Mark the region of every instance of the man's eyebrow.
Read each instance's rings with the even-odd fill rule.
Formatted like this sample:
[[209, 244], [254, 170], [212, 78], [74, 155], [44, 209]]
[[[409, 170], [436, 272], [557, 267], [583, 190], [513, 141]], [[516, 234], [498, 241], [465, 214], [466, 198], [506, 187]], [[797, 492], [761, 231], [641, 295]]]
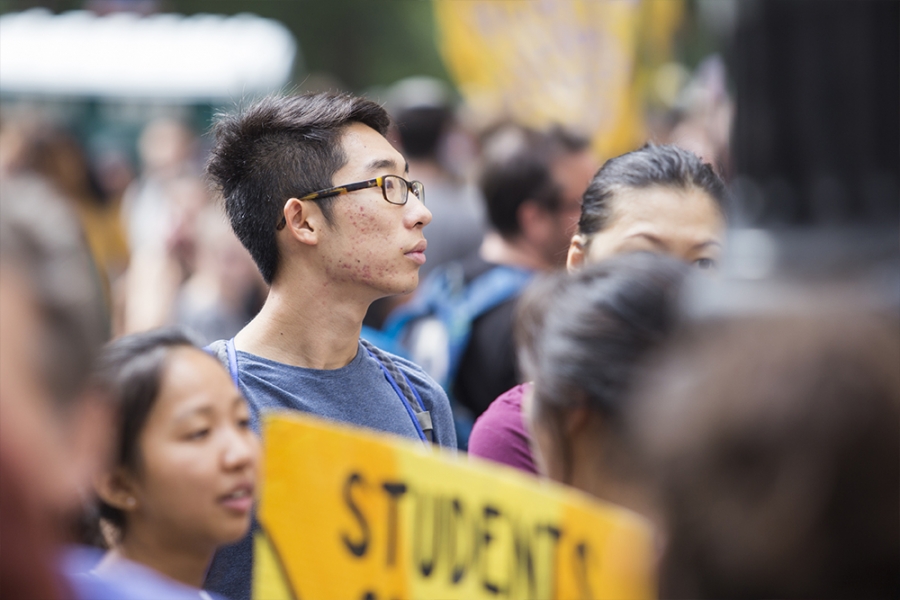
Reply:
[[[375, 159], [367, 165], [367, 171], [378, 171], [386, 169], [396, 171], [398, 168], [398, 163], [392, 159]], [[404, 174], [408, 174], [409, 170], [408, 163], [405, 163], [404, 168]]]

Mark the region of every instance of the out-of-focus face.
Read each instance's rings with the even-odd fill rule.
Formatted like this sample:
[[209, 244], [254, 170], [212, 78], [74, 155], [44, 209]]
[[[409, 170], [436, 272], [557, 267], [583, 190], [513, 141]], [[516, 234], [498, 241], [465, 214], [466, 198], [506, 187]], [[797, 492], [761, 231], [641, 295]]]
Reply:
[[[411, 193], [405, 206], [387, 203], [379, 186], [337, 196], [333, 204], [334, 224], [331, 231], [319, 242], [324, 267], [329, 280], [337, 284], [355, 284], [375, 297], [412, 292], [417, 287], [419, 267], [425, 262], [423, 229], [433, 217], [421, 200]], [[365, 125], [356, 123], [346, 127], [342, 140], [346, 163], [333, 177], [334, 186], [363, 182], [384, 175], [397, 175], [408, 179], [406, 160], [380, 133]]]
[[59, 514], [72, 508], [78, 502], [79, 473], [72, 463], [71, 432], [66, 429], [64, 420], [55, 407], [49, 390], [42, 380], [40, 369], [40, 343], [42, 336], [39, 317], [30, 294], [27, 280], [13, 267], [0, 264], [0, 416], [0, 437], [3, 443], [3, 451], [13, 454], [12, 459], [20, 463], [23, 471], [29, 474], [29, 489], [25, 491], [30, 500], [40, 505], [43, 514]]
[[553, 258], [552, 262], [561, 266], [565, 259], [566, 251], [573, 235], [576, 231], [581, 212], [581, 199], [591, 180], [599, 167], [598, 162], [592, 153], [588, 150], [566, 155], [555, 161], [551, 167], [551, 171], [554, 179], [561, 188], [561, 198], [559, 210], [554, 214], [555, 221], [554, 234], [549, 244], [549, 248]]
[[245, 534], [249, 526], [260, 457], [260, 443], [250, 427], [248, 406], [221, 365], [203, 351], [192, 348], [178, 348], [171, 351], [164, 372], [160, 391], [139, 438], [139, 470], [131, 476], [131, 491], [136, 502], [126, 509], [127, 533], [132, 526], [154, 531], [165, 540], [180, 540], [185, 547], [216, 546], [236, 541]]
[[715, 268], [719, 260], [725, 231], [724, 217], [715, 200], [702, 190], [694, 187], [684, 189], [660, 186], [637, 189], [628, 188], [617, 191], [611, 199], [611, 215], [605, 229], [589, 235], [578, 234], [574, 236], [569, 250], [568, 267], [573, 270], [586, 263], [594, 263], [623, 252], [648, 251], [671, 255], [701, 269]]

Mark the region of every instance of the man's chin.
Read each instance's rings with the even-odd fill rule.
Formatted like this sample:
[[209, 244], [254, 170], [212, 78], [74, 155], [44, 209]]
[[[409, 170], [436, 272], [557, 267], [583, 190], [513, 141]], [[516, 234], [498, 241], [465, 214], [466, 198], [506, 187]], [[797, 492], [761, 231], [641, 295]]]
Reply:
[[405, 282], [405, 285], [399, 286], [401, 288], [394, 292], [392, 292], [396, 295], [405, 295], [413, 293], [418, 288], [419, 282], [419, 277], [417, 272], [414, 279], [410, 281]]
[[379, 288], [380, 293], [379, 298], [402, 296], [406, 296], [412, 294], [417, 289], [419, 281], [418, 276], [417, 276], [414, 281], [408, 281], [401, 283], [398, 282], [397, 285], [386, 285]]

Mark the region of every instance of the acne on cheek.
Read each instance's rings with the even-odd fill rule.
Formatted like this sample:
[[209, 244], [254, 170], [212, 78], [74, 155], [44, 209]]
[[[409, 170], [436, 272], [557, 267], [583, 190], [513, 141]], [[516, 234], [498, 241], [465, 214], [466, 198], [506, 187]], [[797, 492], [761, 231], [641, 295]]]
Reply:
[[372, 256], [367, 254], [362, 258], [358, 258], [351, 261], [342, 261], [337, 263], [332, 267], [326, 267], [326, 272], [329, 279], [341, 281], [355, 279], [361, 279], [365, 281], [370, 281], [373, 279], [372, 274], [372, 268], [370, 264]]
[[[325, 267], [328, 278], [339, 281], [358, 280], [369, 282], [382, 281], [396, 273], [396, 268], [386, 263], [384, 253], [372, 250], [372, 236], [379, 234], [378, 228], [372, 226], [372, 217], [363, 205], [347, 212], [346, 217], [353, 231], [353, 237], [350, 241], [350, 256], [355, 258], [340, 259]], [[399, 246], [397, 250], [402, 251], [403, 247]]]
[[354, 217], [350, 217], [349, 221], [354, 228], [354, 230], [360, 234], [367, 234], [370, 232], [370, 228], [364, 219], [361, 221]]

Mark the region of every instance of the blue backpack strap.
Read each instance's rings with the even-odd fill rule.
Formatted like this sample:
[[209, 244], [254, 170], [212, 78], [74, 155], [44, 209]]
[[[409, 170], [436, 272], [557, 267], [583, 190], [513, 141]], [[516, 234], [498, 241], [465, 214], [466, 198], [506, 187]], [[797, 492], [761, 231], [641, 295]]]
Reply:
[[451, 384], [454, 379], [463, 355], [471, 336], [472, 323], [479, 317], [505, 302], [517, 296], [524, 289], [534, 276], [534, 271], [506, 266], [496, 266], [473, 280], [466, 287], [463, 297], [457, 302], [446, 307], [447, 315], [437, 315], [447, 324], [450, 343], [449, 354], [449, 380]]
[[426, 410], [419, 394], [406, 376], [386, 353], [366, 340], [360, 339], [361, 343], [367, 351], [379, 364], [386, 378], [400, 399], [411, 419], [421, 440], [425, 442], [434, 442], [433, 425], [430, 412]]
[[535, 274], [531, 270], [500, 265], [495, 266], [465, 285], [462, 280], [462, 271], [458, 264], [451, 263], [435, 269], [423, 283], [411, 301], [395, 310], [385, 323], [384, 335], [391, 339], [404, 342], [410, 326], [420, 318], [434, 316], [446, 327], [450, 346], [448, 350], [449, 366], [446, 376], [440, 383], [448, 393], [463, 353], [469, 341], [472, 322], [480, 316], [519, 294]]
[[369, 342], [374, 346], [380, 349], [403, 358], [408, 358], [406, 350], [396, 339], [389, 336], [382, 331], [365, 325], [363, 325], [361, 331], [360, 337]]
[[382, 329], [384, 336], [403, 343], [402, 337], [405, 329], [409, 323], [419, 318], [438, 313], [440, 306], [452, 298], [457, 297], [461, 294], [464, 288], [462, 268], [454, 262], [436, 267], [420, 284], [414, 295], [409, 301], [397, 308], [388, 316]]
[[[428, 353], [434, 352], [433, 356], [426, 357], [418, 354], [415, 347], [408, 347], [412, 360], [421, 363], [446, 391], [452, 408], [459, 447], [464, 449], [473, 423], [472, 415], [455, 400], [452, 388], [462, 357], [471, 337], [471, 327], [475, 319], [519, 294], [532, 278], [535, 272], [526, 269], [504, 266], [494, 266], [466, 285], [461, 263], [449, 263], [437, 267], [422, 283], [410, 302], [396, 309], [387, 320], [384, 333], [390, 338], [406, 344], [426, 344]], [[443, 329], [444, 338], [426, 339], [417, 337], [431, 321], [437, 321]]]

